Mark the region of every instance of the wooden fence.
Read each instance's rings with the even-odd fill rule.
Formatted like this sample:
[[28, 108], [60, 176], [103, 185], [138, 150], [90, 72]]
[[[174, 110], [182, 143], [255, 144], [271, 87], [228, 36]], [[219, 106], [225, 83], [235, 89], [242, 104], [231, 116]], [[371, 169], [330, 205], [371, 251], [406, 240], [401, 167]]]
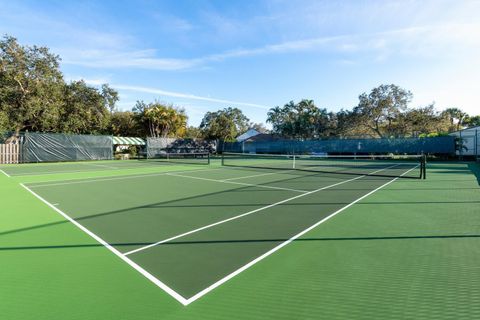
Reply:
[[6, 164], [19, 163], [20, 157], [20, 148], [19, 144], [0, 144], [0, 164]]

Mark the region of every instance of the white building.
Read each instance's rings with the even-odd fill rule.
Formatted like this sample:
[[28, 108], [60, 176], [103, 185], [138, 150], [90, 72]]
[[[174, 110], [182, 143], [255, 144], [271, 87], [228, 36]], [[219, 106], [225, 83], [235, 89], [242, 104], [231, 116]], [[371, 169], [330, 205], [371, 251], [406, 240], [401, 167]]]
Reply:
[[460, 140], [463, 147], [456, 151], [458, 156], [469, 156], [480, 157], [480, 126], [475, 126], [477, 127], [472, 127], [450, 133], [449, 135], [458, 137]]

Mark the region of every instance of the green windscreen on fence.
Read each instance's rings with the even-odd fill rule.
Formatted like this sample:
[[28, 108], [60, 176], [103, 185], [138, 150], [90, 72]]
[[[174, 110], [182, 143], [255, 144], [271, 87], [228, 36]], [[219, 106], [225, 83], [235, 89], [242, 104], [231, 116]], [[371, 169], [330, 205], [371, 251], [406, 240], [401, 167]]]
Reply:
[[365, 155], [361, 156], [355, 155], [299, 155], [259, 154], [237, 153], [225, 153], [222, 154], [222, 165], [227, 166], [265, 169], [288, 170], [295, 170], [316, 173], [322, 173], [352, 175], [362, 175], [392, 177], [413, 178], [425, 178], [425, 157], [421, 155]]
[[378, 154], [392, 153], [397, 154], [455, 154], [455, 137], [447, 136], [442, 137], [428, 138], [407, 138], [385, 139], [335, 139], [298, 141], [294, 140], [288, 140], [252, 142], [226, 142], [221, 144], [223, 152], [249, 153], [284, 154], [303, 154], [318, 153], [341, 154], [369, 154], [373, 153]]
[[43, 162], [66, 161], [97, 160], [111, 160], [113, 157], [113, 144], [111, 136], [79, 135], [58, 134], [48, 133], [25, 133], [24, 136], [22, 162]]

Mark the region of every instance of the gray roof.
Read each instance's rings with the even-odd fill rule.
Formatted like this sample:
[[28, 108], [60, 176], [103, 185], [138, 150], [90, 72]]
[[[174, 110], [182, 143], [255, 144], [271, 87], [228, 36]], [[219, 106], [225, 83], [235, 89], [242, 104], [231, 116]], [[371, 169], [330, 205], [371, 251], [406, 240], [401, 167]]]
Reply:
[[243, 134], [241, 135], [236, 138], [236, 141], [241, 142], [246, 140], [250, 138], [260, 134], [260, 132], [252, 128], [248, 130]]
[[480, 132], [480, 126], [473, 126], [475, 127], [470, 127], [466, 128], [456, 131], [449, 133], [449, 135], [455, 135], [457, 133], [470, 130], [479, 130]]

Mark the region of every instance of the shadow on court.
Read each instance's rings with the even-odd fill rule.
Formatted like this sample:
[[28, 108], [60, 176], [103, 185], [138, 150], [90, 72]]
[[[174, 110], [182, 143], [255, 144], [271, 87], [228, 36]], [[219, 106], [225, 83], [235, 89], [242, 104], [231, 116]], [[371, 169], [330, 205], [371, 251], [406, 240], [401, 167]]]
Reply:
[[[133, 207], [101, 213], [93, 215], [76, 218], [75, 221], [79, 221], [117, 214], [128, 213], [135, 210], [140, 209], [165, 208], [195, 208], [210, 207], [214, 208], [225, 207], [229, 207], [236, 208], [244, 206], [266, 206], [272, 203], [238, 204], [233, 203], [227, 204], [206, 204], [208, 205], [196, 204], [189, 205], [187, 204], [179, 204], [173, 205], [173, 203], [178, 202], [192, 200], [212, 195], [222, 194], [228, 192], [242, 192], [242, 189], [250, 188], [247, 186], [236, 189], [206, 194], [168, 201]], [[410, 205], [433, 204], [451, 204], [480, 203], [480, 201], [415, 201], [411, 202], [395, 201], [362, 201], [364, 202], [359, 202], [355, 205]], [[69, 220], [64, 220], [22, 228], [0, 232], [0, 236], [16, 233], [51, 227], [69, 223]], [[288, 206], [297, 207], [315, 205], [319, 206], [338, 205], [347, 205], [351, 202], [344, 202], [338, 201], [336, 202], [324, 202], [318, 203], [314, 202], [298, 203], [284, 203], [280, 206]], [[341, 190], [350, 190], [348, 189], [336, 189], [336, 191]]]
[[[292, 241], [293, 242], [313, 242], [317, 241], [321, 242], [326, 241], [364, 241], [387, 240], [404, 240], [439, 239], [455, 239], [476, 238], [480, 238], [480, 235], [474, 234], [469, 234], [465, 235], [437, 235], [403, 236], [362, 237], [340, 237], [318, 238], [299, 238]], [[286, 238], [280, 238], [278, 239], [266, 239], [238, 240], [190, 241], [172, 241], [161, 244], [161, 246], [182, 245], [192, 245], [203, 244], [207, 245], [212, 244], [224, 244], [249, 243], [284, 242], [290, 240]], [[93, 243], [91, 244], [56, 245], [32, 246], [4, 247], [0, 247], [0, 251], [29, 250], [54, 249], [64, 249], [87, 248], [103, 247], [103, 245], [99, 243]], [[138, 245], [143, 246], [153, 244], [149, 242], [140, 242], [136, 243], [113, 243], [112, 246], [127, 246]]]
[[[87, 216], [75, 218], [76, 221], [91, 219], [98, 217], [113, 215], [117, 214], [128, 213], [134, 210], [141, 209], [148, 209], [153, 208], [168, 207], [169, 204], [198, 199], [205, 197], [217, 195], [222, 195], [228, 193], [245, 191], [250, 188], [254, 188], [254, 186], [244, 186], [242, 187], [238, 187], [234, 189], [228, 189], [216, 192], [204, 193], [204, 194], [188, 197], [161, 202], [154, 203], [133, 207], [105, 212]], [[0, 232], [0, 236], [14, 233], [27, 231], [55, 226], [71, 222], [67, 220], [63, 220], [44, 224]], [[272, 183], [290, 182], [294, 180], [305, 178], [305, 175], [295, 175], [293, 177], [289, 177], [284, 179], [276, 180]], [[225, 207], [230, 205], [216, 205], [215, 204], [206, 206], [217, 207], [221, 206]], [[172, 205], [171, 208], [182, 207], [181, 205]], [[263, 184], [259, 183], [258, 185], [268, 185], [273, 182], [269, 182]], [[322, 175], [320, 174], [311, 174], [309, 177]], [[201, 207], [198, 205], [192, 205], [192, 207]], [[232, 204], [232, 207], [239, 205]], [[254, 205], [263, 205], [261, 204], [251, 204]], [[264, 190], [256, 190], [260, 192]], [[269, 205], [270, 203], [264, 204]]]
[[[265, 206], [272, 203], [240, 204], [210, 204], [206, 205], [196, 204], [179, 204], [184, 201], [191, 201], [205, 197], [219, 195], [221, 196], [230, 193], [248, 191], [249, 188], [254, 188], [254, 186], [245, 186], [232, 189], [230, 189], [177, 199], [161, 202], [153, 203], [140, 206], [132, 207], [100, 213], [83, 217], [75, 218], [76, 221], [92, 219], [99, 217], [128, 213], [135, 210], [141, 209], [164, 208], [172, 208], [213, 207], [229, 207], [254, 206]], [[440, 203], [447, 204], [480, 203], [480, 201], [438, 201], [404, 202], [377, 202], [366, 201], [357, 203], [359, 205], [377, 204], [386, 205], [397, 205], [408, 204], [412, 205], [427, 204], [436, 204]], [[0, 232], [0, 236], [14, 233], [23, 232], [70, 223], [68, 220], [64, 220], [22, 228]], [[338, 202], [306, 203], [297, 203], [293, 204], [287, 203], [281, 205], [286, 206], [318, 205], [318, 206], [335, 204], [342, 205], [347, 205], [349, 202], [336, 201]], [[294, 175], [294, 176], [257, 185], [267, 185], [275, 183], [289, 182], [300, 179], [305, 178], [305, 175]], [[423, 190], [445, 190], [450, 188], [418, 188], [414, 189], [410, 188], [406, 189], [390, 188], [383, 191], [400, 191]], [[480, 185], [480, 170], [479, 165], [473, 163], [469, 165], [470, 169], [476, 176]], [[347, 191], [353, 189], [345, 188], [338, 188], [334, 191]], [[318, 176], [325, 176], [318, 173], [309, 175], [307, 177]], [[477, 189], [475, 188], [461, 188], [462, 189]], [[322, 192], [328, 192], [327, 189]], [[260, 192], [264, 190], [256, 190]], [[456, 190], [460, 189], [454, 188]]]

